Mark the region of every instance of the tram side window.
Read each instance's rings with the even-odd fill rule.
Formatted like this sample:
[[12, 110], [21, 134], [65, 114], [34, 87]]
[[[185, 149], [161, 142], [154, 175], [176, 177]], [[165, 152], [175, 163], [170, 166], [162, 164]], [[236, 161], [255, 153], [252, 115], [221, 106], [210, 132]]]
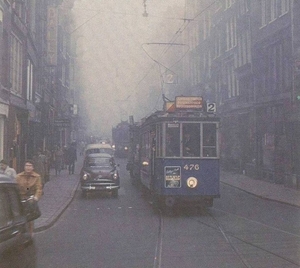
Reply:
[[210, 123], [207, 123], [203, 124], [203, 157], [215, 157], [217, 156], [216, 137], [216, 124]]
[[165, 140], [166, 146], [166, 156], [173, 157], [179, 157], [180, 155], [180, 124], [178, 123], [167, 123], [166, 128], [166, 142]]
[[182, 124], [182, 128], [183, 134], [182, 132], [183, 138], [182, 142], [183, 148], [183, 156], [186, 157], [200, 157], [200, 124], [196, 123], [184, 123]]

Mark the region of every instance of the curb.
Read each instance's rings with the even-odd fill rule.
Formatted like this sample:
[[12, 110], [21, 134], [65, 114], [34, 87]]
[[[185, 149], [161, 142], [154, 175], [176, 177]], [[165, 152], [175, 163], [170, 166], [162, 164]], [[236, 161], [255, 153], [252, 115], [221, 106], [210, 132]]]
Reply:
[[36, 228], [34, 228], [34, 233], [37, 233], [45, 230], [53, 226], [55, 223], [60, 217], [70, 204], [73, 200], [75, 196], [75, 193], [77, 189], [79, 186], [80, 182], [78, 180], [78, 182], [74, 187], [71, 193], [71, 197], [63, 204], [62, 205], [60, 209], [56, 212], [54, 216], [50, 218], [42, 225]]
[[299, 205], [285, 201], [276, 199], [274, 198], [267, 197], [250, 191], [242, 188], [238, 186], [228, 183], [229, 182], [219, 181], [225, 185], [235, 188], [252, 195], [262, 199], [279, 203], [292, 206], [295, 207], [300, 208], [300, 205]]

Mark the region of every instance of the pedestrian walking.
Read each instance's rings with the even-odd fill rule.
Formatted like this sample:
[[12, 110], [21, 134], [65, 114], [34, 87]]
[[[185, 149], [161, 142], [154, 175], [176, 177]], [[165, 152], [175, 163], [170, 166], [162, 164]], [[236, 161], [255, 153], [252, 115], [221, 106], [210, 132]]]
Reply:
[[60, 146], [58, 145], [56, 148], [56, 149], [54, 153], [54, 157], [55, 169], [56, 175], [60, 174], [61, 170], [63, 169], [64, 161], [64, 153]]
[[49, 181], [50, 177], [50, 170], [52, 158], [52, 152], [51, 154], [50, 150], [46, 149], [45, 150], [43, 153], [43, 156], [44, 154], [46, 158], [45, 171], [45, 183]]
[[63, 169], [67, 169], [68, 167], [68, 146], [66, 145], [64, 145], [63, 150], [64, 155], [63, 156]]
[[[16, 179], [21, 197], [22, 200], [26, 200], [33, 196], [34, 201], [38, 201], [42, 195], [43, 190], [42, 189], [42, 183], [41, 176], [37, 173], [34, 170], [34, 162], [30, 160], [26, 160], [25, 163], [24, 167], [24, 171], [18, 174], [17, 173]], [[34, 221], [30, 221], [29, 223], [28, 221], [28, 226], [30, 234], [33, 235], [34, 223]]]
[[47, 159], [46, 155], [43, 154], [41, 149], [38, 149], [36, 154], [34, 155], [33, 160], [33, 161], [35, 165], [35, 172], [39, 174], [41, 178], [42, 183], [43, 187], [46, 182], [46, 177], [47, 163]]
[[81, 141], [79, 145], [80, 149], [80, 155], [84, 155], [85, 146], [85, 142], [83, 141]]
[[75, 167], [75, 163], [77, 160], [77, 156], [76, 143], [74, 142], [72, 142], [67, 151], [67, 158], [68, 168], [69, 174], [74, 174]]
[[13, 180], [15, 179], [17, 174], [15, 170], [16, 169], [14, 169], [10, 167], [9, 166], [7, 161], [3, 159], [3, 160], [0, 161], [0, 174], [5, 174], [12, 178]]

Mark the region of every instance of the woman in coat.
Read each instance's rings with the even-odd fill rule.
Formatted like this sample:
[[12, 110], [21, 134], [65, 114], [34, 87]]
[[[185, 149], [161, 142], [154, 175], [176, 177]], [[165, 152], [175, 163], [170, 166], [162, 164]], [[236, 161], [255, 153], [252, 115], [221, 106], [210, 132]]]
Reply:
[[[24, 167], [24, 171], [16, 175], [16, 180], [22, 200], [27, 199], [31, 196], [37, 201], [39, 200], [42, 195], [43, 188], [42, 184], [41, 177], [39, 174], [34, 171], [34, 165], [33, 161], [29, 160], [28, 159], [25, 163]], [[34, 224], [33, 220], [27, 224], [29, 224], [29, 231], [31, 235], [33, 234]]]

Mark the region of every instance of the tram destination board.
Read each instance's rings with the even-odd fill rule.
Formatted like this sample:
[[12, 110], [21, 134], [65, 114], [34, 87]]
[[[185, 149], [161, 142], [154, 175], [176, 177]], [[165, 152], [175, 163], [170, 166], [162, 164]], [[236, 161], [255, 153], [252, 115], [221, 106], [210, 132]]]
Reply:
[[192, 96], [194, 97], [184, 96], [177, 96], [175, 100], [175, 107], [178, 109], [202, 109], [203, 107], [203, 99], [202, 97], [198, 97]]

